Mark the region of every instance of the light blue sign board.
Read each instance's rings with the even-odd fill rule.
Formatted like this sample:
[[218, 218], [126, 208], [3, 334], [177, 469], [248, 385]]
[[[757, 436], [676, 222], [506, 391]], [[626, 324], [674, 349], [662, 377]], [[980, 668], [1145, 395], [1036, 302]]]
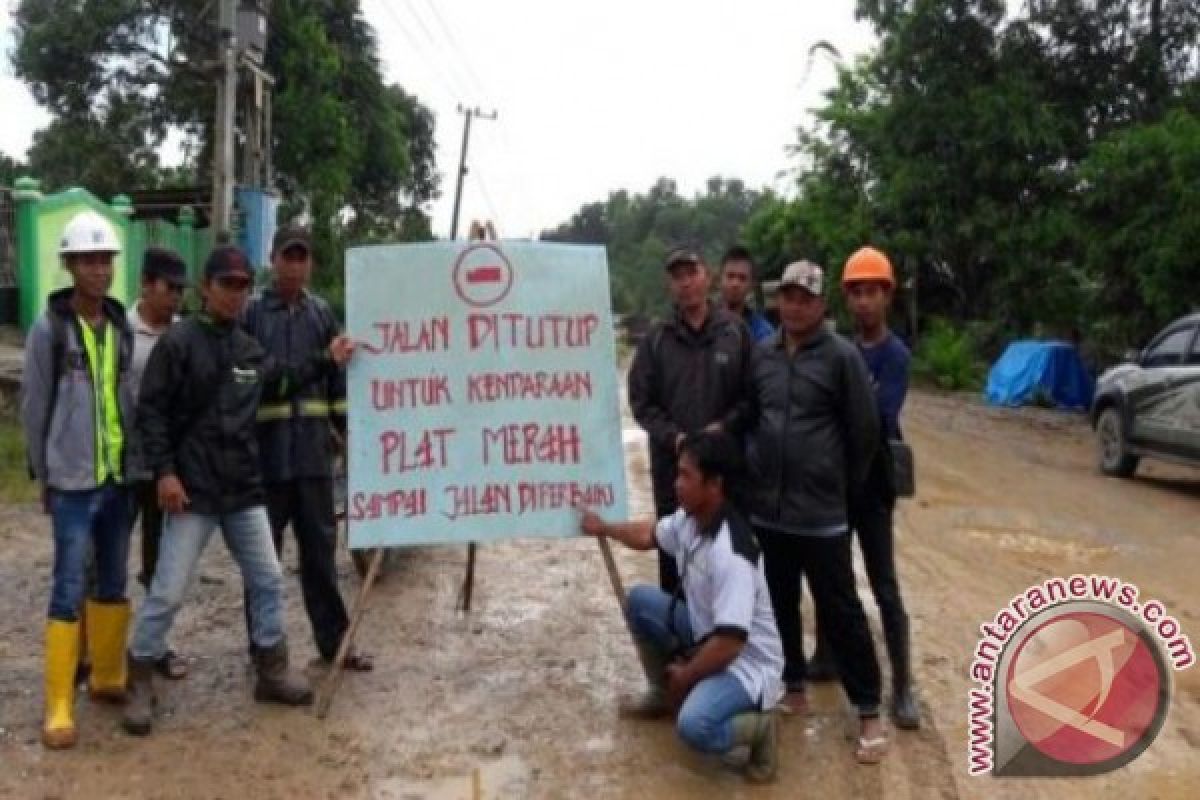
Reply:
[[576, 503], [585, 503], [609, 520], [628, 516], [616, 364], [606, 256], [602, 247], [525, 242], [444, 242], [353, 248], [346, 253], [347, 329], [359, 346], [348, 370], [349, 430], [349, 479], [347, 513], [351, 548], [497, 540], [518, 537], [560, 537], [578, 534]]

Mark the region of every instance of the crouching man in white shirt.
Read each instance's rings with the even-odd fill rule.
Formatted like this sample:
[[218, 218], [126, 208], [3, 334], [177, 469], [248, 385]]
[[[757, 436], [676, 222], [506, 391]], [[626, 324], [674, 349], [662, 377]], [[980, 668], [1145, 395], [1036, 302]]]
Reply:
[[783, 654], [764, 575], [762, 554], [749, 524], [735, 506], [743, 474], [741, 452], [735, 440], [723, 433], [707, 431], [687, 437], [681, 444], [675, 485], [681, 509], [657, 521], [607, 523], [592, 511], [583, 511], [581, 529], [588, 535], [610, 537], [637, 551], [661, 548], [674, 557], [681, 577], [681, 591], [673, 597], [655, 586], [638, 585], [629, 592], [626, 612], [650, 686], [645, 695], [620, 709], [624, 716], [661, 717], [677, 711], [677, 733], [688, 745], [704, 753], [724, 754], [742, 745], [750, 749], [747, 777], [757, 782], [773, 780], [777, 767], [777, 720], [772, 710], [783, 695]]

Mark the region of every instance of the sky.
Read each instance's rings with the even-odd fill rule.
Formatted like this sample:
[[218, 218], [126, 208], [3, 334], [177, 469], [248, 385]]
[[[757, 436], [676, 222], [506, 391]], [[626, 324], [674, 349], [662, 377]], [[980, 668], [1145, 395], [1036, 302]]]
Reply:
[[[437, 116], [438, 167], [443, 176], [442, 196], [432, 207], [435, 234], [448, 234], [462, 133], [460, 106], [498, 112], [498, 119], [473, 121], [459, 231], [465, 231], [472, 219], [492, 219], [502, 238], [530, 237], [567, 220], [584, 203], [604, 199], [613, 190], [645, 191], [661, 176], [674, 178], [685, 195], [700, 191], [710, 176], [737, 177], [751, 186], [789, 187], [778, 174], [789, 165], [785, 149], [836, 77], [831, 58], [821, 53], [810, 59], [811, 45], [827, 40], [848, 60], [873, 45], [871, 29], [853, 19], [854, 0], [614, 0], [589, 4], [549, 0], [362, 0], [363, 13], [376, 30], [386, 79], [414, 92]], [[47, 119], [6, 62], [0, 70], [0, 150], [19, 158]], [[5, 14], [0, 42], [6, 54], [12, 47], [9, 13]], [[0, 0], [0, 7], [11, 13], [17, 0]]]

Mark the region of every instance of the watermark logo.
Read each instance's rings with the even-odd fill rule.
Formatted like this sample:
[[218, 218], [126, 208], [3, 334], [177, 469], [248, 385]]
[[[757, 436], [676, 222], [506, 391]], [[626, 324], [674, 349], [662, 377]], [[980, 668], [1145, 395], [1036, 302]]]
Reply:
[[1150, 746], [1165, 721], [1171, 698], [1171, 673], [1194, 665], [1192, 645], [1159, 601], [1138, 602], [1138, 588], [1114, 578], [1078, 575], [1047, 580], [1017, 596], [985, 625], [970, 668], [976, 686], [970, 690], [969, 772], [978, 776], [989, 772], [998, 776], [1076, 776], [1101, 774], [1124, 766]]

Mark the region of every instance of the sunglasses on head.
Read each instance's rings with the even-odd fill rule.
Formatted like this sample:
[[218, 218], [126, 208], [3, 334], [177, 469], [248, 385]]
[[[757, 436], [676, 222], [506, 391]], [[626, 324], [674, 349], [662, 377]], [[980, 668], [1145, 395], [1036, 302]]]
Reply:
[[243, 290], [248, 289], [251, 285], [251, 279], [243, 275], [230, 274], [216, 276], [215, 281], [220, 288], [228, 290]]

